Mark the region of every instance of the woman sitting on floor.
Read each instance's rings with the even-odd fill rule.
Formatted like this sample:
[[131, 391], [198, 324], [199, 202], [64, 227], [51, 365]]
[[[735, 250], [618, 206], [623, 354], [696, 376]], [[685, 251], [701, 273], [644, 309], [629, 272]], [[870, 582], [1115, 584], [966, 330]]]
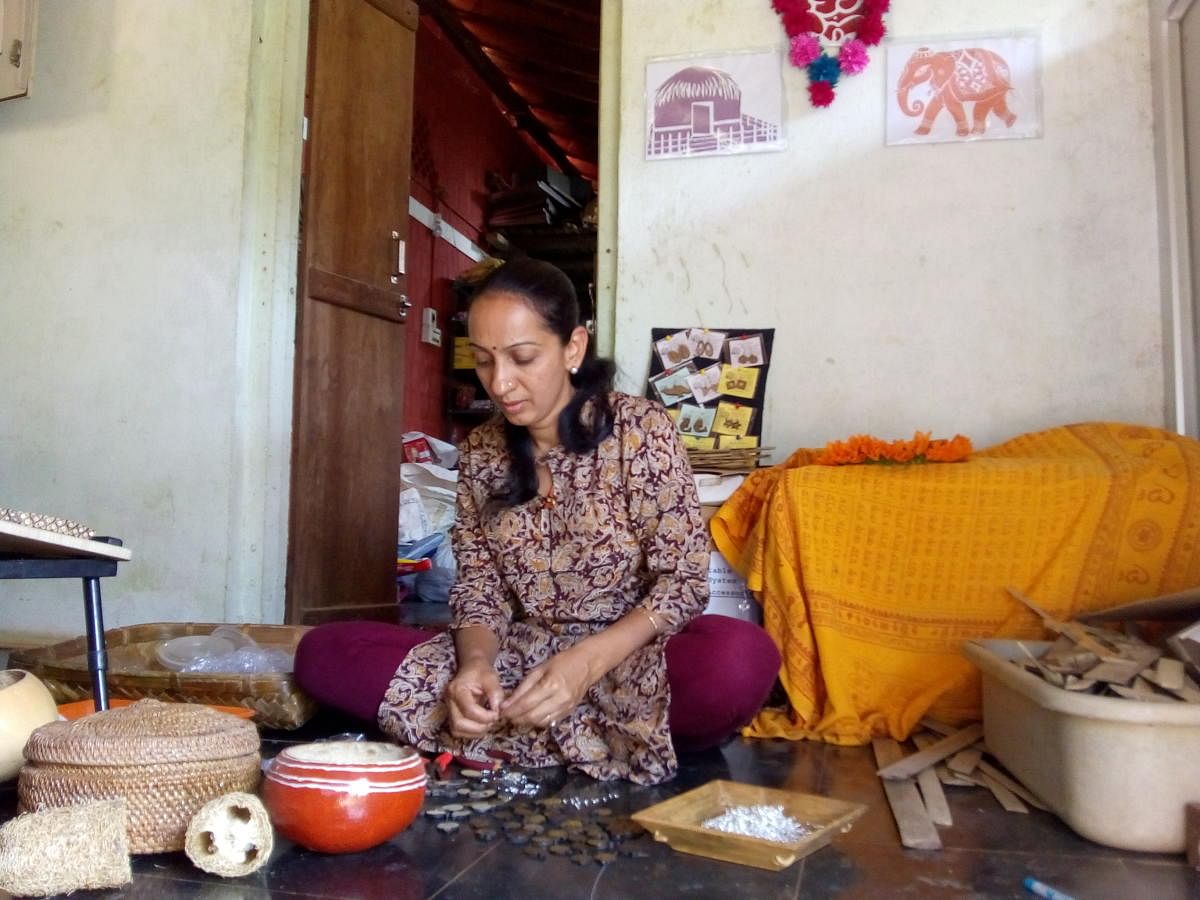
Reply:
[[764, 630], [742, 620], [706, 614], [709, 546], [688, 461], [671, 420], [658, 403], [611, 391], [613, 363], [587, 356], [588, 332], [580, 325], [576, 294], [565, 274], [549, 264], [522, 258], [500, 266], [481, 284], [469, 309], [468, 329], [477, 373], [502, 416], [474, 429], [461, 448], [454, 544], [458, 575], [450, 596], [452, 632], [435, 635], [411, 627], [359, 622], [327, 624], [307, 633], [297, 651], [295, 673], [300, 685], [320, 702], [377, 722], [392, 738], [424, 750], [481, 758], [497, 750], [523, 766], [570, 765], [598, 778], [655, 783], [674, 777], [678, 750], [715, 747], [749, 721], [765, 700], [778, 672], [779, 654]]

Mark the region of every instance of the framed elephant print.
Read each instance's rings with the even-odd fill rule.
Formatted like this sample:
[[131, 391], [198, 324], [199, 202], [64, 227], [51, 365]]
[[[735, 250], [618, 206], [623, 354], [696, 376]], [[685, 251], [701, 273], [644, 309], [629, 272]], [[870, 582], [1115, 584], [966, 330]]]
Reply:
[[1022, 33], [983, 37], [890, 42], [887, 49], [886, 141], [888, 145], [1041, 137], [1042, 131], [1040, 38], [1035, 34]]

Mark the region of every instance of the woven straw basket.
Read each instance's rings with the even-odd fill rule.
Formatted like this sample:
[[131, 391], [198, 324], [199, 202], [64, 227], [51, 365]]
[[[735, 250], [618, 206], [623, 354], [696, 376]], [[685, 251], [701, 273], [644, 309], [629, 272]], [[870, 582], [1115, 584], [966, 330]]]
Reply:
[[98, 800], [125, 797], [129, 811], [128, 839], [132, 853], [156, 853], [183, 849], [188, 824], [196, 812], [210, 800], [233, 791], [254, 792], [260, 777], [259, 735], [253, 723], [200, 706], [144, 700], [130, 706], [98, 713], [73, 721], [49, 723], [34, 731], [24, 750], [28, 761], [19, 775], [18, 796], [22, 812]]
[[[171, 702], [243, 707], [254, 710], [254, 721], [267, 728], [296, 729], [316, 713], [316, 704], [296, 686], [291, 673], [235, 674], [203, 673], [177, 673], [165, 669], [154, 656], [160, 642], [185, 635], [207, 635], [220, 626], [216, 623], [152, 623], [110, 630], [105, 632], [108, 655], [107, 685], [111, 696], [132, 699], [150, 698]], [[14, 652], [8, 665], [30, 671], [45, 683], [58, 703], [91, 699], [86, 639], [82, 637], [41, 648]], [[243, 625], [238, 629], [264, 647], [282, 648], [293, 653], [307, 626]]]

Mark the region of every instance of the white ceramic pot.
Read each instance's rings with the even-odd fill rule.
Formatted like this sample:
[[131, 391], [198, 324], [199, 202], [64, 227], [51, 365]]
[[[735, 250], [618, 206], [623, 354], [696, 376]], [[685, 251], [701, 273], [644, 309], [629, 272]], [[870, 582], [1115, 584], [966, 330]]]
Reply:
[[58, 712], [54, 699], [44, 684], [31, 673], [18, 669], [0, 670], [0, 782], [16, 777], [24, 762], [23, 749], [31, 733], [37, 728], [58, 718]]

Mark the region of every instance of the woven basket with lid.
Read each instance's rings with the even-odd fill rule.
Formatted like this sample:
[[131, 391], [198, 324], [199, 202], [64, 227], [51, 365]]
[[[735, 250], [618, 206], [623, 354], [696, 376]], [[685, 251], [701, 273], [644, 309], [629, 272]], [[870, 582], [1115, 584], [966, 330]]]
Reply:
[[124, 796], [129, 809], [129, 844], [132, 853], [156, 853], [182, 849], [189, 820], [206, 802], [231, 791], [254, 792], [260, 777], [259, 735], [251, 722], [201, 706], [142, 700], [132, 705], [90, 715], [74, 721], [49, 723], [34, 731], [25, 747], [26, 764], [20, 772], [18, 795], [22, 812]]

